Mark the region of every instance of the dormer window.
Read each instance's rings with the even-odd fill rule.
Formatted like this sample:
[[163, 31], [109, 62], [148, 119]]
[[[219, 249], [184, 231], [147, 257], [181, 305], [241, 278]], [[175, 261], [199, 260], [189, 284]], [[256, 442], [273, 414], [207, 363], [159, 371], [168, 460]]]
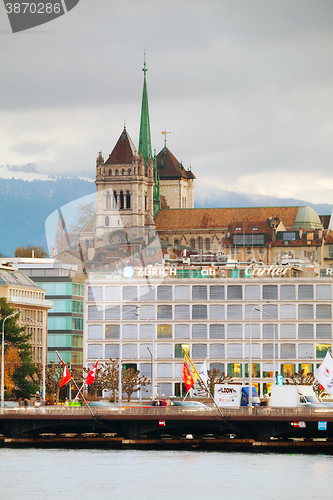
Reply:
[[239, 227], [234, 230], [238, 231], [241, 231], [242, 229], [243, 228]]
[[257, 231], [258, 229], [258, 227], [254, 227], [253, 226], [252, 231]]

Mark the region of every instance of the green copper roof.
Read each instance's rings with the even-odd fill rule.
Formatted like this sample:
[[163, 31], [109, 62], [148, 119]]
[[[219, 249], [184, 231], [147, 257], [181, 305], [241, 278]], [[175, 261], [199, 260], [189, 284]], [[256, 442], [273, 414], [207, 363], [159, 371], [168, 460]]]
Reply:
[[152, 157], [151, 141], [149, 116], [148, 99], [146, 76], [147, 69], [146, 66], [146, 61], [144, 58], [144, 66], [143, 70], [144, 74], [144, 82], [142, 99], [141, 118], [140, 126], [139, 145], [139, 154], [142, 154], [146, 164], [147, 164], [148, 159]]

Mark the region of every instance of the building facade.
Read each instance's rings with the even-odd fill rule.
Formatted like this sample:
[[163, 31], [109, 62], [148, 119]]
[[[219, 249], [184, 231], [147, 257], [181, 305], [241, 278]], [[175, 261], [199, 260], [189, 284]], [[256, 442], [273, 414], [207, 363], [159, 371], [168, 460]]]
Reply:
[[220, 273], [211, 269], [177, 269], [170, 267], [163, 279], [150, 269], [148, 276], [138, 277], [138, 269], [132, 278], [114, 279], [107, 275], [91, 276], [86, 282], [86, 299], [84, 309], [84, 363], [91, 366], [98, 357], [101, 361], [119, 357], [119, 336], [121, 335], [121, 356], [123, 364], [134, 363], [143, 375], [151, 377], [152, 352], [154, 356], [156, 393], [171, 396], [179, 396], [184, 350], [188, 352], [197, 369], [207, 359], [208, 369], [216, 368], [232, 377], [234, 381], [248, 383], [249, 349], [249, 338], [251, 333], [253, 382], [262, 396], [268, 392], [273, 381], [273, 347], [275, 343], [276, 372], [286, 377], [302, 369], [312, 374], [332, 345], [332, 279], [329, 275], [325, 277], [291, 278], [285, 274], [273, 275], [267, 266], [265, 278], [249, 271], [246, 278], [231, 278], [231, 272]]

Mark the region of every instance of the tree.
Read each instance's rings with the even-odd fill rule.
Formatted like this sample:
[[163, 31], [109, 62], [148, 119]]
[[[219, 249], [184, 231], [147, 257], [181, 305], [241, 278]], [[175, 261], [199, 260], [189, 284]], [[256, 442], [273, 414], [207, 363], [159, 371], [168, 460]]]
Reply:
[[148, 391], [144, 388], [151, 383], [149, 379], [144, 376], [140, 376], [140, 371], [133, 368], [129, 368], [122, 371], [122, 386], [123, 392], [127, 393], [127, 401], [130, 402], [131, 397], [133, 393], [138, 391], [142, 389], [146, 392]]
[[33, 245], [28, 245], [25, 247], [19, 247], [14, 251], [14, 255], [16, 258], [23, 257], [31, 258], [33, 253], [35, 258], [44, 258], [48, 257], [48, 255], [44, 247], [32, 246]]
[[[207, 370], [208, 377], [207, 386], [212, 397], [214, 398], [215, 384], [220, 384], [231, 383], [233, 382], [232, 378], [224, 373], [220, 374], [220, 370], [213, 368], [213, 370]], [[198, 380], [198, 395], [202, 396], [206, 394], [207, 396], [207, 389], [204, 384], [200, 377]]]
[[80, 233], [83, 229], [84, 225], [89, 221], [94, 214], [96, 210], [95, 202], [93, 200], [92, 202], [82, 205], [77, 208], [77, 214], [74, 222], [71, 227], [71, 232], [76, 233]]
[[[5, 350], [4, 367], [4, 385], [6, 388], [8, 394], [11, 394], [15, 386], [13, 378], [15, 372], [17, 368], [21, 367], [22, 362], [19, 351], [15, 346], [11, 345]], [[2, 356], [0, 354], [0, 364], [2, 360]]]
[[118, 390], [119, 384], [119, 360], [110, 358], [110, 360], [104, 363], [104, 371], [105, 389], [111, 391], [112, 395], [111, 399], [114, 403], [116, 400], [116, 395]]
[[[33, 363], [32, 356], [32, 351], [30, 341], [32, 334], [26, 333], [26, 327], [19, 327], [17, 324], [18, 314], [7, 319], [5, 323], [5, 360], [6, 362], [7, 351], [9, 356], [14, 356], [14, 351], [8, 351], [11, 348], [15, 348], [20, 359], [13, 370], [10, 380], [14, 383], [14, 386], [10, 385], [13, 395], [19, 398], [29, 398], [39, 389], [36, 380], [37, 366]], [[6, 298], [0, 296], [0, 322], [1, 332], [4, 319], [8, 316], [15, 313], [15, 309], [8, 304]]]
[[307, 385], [311, 386], [315, 384], [316, 380], [313, 373], [309, 372], [308, 371], [305, 375], [305, 370], [303, 369], [298, 372], [296, 372], [290, 377], [286, 378], [284, 382], [288, 385]]

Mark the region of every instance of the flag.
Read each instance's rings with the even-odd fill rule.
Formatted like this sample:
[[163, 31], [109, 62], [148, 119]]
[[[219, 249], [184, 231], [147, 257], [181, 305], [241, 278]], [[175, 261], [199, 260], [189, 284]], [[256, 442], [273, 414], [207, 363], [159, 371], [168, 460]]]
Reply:
[[88, 374], [85, 381], [85, 384], [88, 385], [92, 384], [94, 382], [97, 370], [97, 368], [99, 360], [97, 360], [97, 361], [91, 370]]
[[192, 387], [195, 383], [199, 377], [199, 374], [189, 357], [185, 352], [184, 356], [183, 373], [183, 375], [182, 380], [186, 387], [186, 391], [188, 392]]
[[333, 394], [333, 359], [328, 350], [322, 363], [317, 370], [315, 377], [318, 382], [323, 386], [327, 394]]
[[166, 135], [167, 132], [165, 131], [160, 132], [164, 135]]
[[59, 386], [60, 388], [67, 384], [72, 378], [70, 373], [66, 365], [63, 361], [58, 352], [56, 350], [56, 353], [63, 366], [64, 369], [63, 373]]
[[206, 361], [208, 360], [205, 360], [203, 364], [199, 370], [199, 376], [200, 376], [202, 380], [206, 387], [208, 382], [207, 364]]

